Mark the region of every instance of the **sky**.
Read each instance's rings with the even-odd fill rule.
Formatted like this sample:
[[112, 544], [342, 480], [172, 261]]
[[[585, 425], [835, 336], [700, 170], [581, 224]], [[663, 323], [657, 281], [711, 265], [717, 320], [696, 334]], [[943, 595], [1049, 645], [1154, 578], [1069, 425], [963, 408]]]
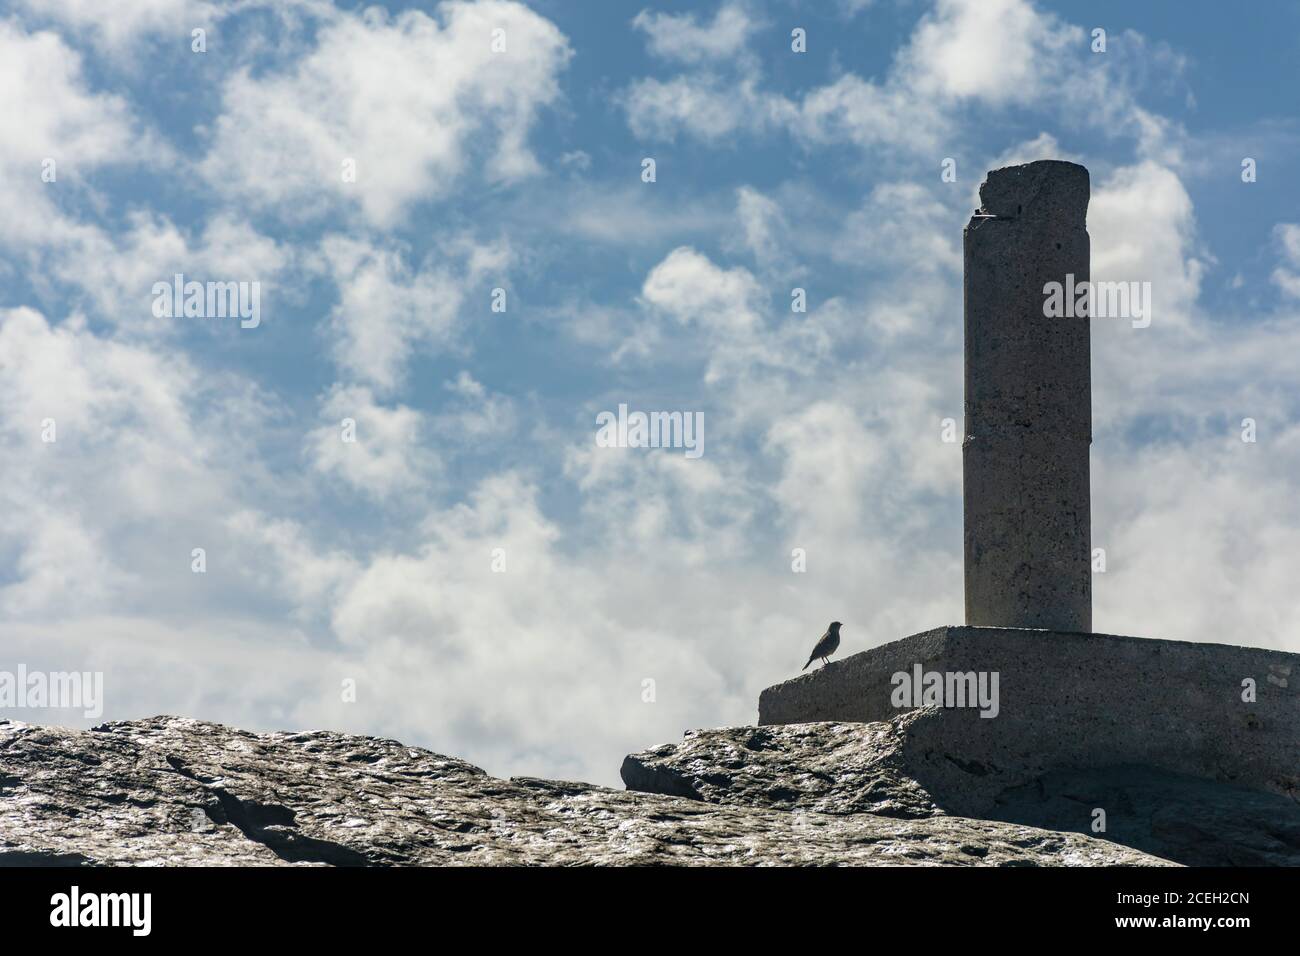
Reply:
[[[697, 728], [753, 723], [761, 688], [795, 676], [829, 620], [843, 621], [841, 656], [961, 619], [962, 235], [988, 169], [1051, 157], [1088, 166], [1093, 278], [1151, 283], [1152, 323], [1093, 320], [1092, 536], [1106, 563], [1094, 576], [1095, 631], [1300, 651], [1298, 358], [1300, 346], [1300, 8], [1282, 3], [1032, 3], [1026, 0], [739, 0], [686, 3], [473, 0], [365, 5], [307, 0], [117, 0], [0, 0], [0, 670], [102, 672], [102, 715], [66, 708], [0, 707], [0, 717], [77, 726], [169, 712], [260, 730], [325, 728], [388, 737], [464, 758], [490, 771], [615, 783], [622, 756]], [[598, 416], [623, 406], [702, 419], [702, 451], [598, 445]], [[257, 317], [169, 314], [158, 300], [178, 272], [189, 281], [257, 284]]]

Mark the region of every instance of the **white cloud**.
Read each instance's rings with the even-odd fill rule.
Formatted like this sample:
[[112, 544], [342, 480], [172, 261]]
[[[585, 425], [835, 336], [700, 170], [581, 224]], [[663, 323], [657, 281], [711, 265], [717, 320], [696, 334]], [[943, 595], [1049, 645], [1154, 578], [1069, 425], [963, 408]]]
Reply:
[[1083, 43], [1083, 30], [1039, 13], [1028, 0], [938, 0], [934, 12], [922, 18], [898, 64], [912, 93], [917, 97], [976, 98], [992, 104], [1029, 101], [1041, 95], [1052, 73], [1062, 70], [1070, 46]]
[[741, 58], [728, 73], [714, 65], [692, 64], [693, 70], [666, 80], [645, 77], [630, 84], [621, 98], [631, 130], [642, 139], [671, 139], [678, 131], [715, 145], [733, 145], [736, 134], [757, 135], [784, 130], [810, 147], [845, 142], [869, 150], [888, 149], [922, 154], [955, 149], [955, 138], [976, 109], [995, 115], [1013, 106], [1056, 110], [1067, 124], [1099, 130], [1108, 137], [1130, 135], [1151, 159], [1168, 164], [1182, 160], [1181, 131], [1176, 125], [1137, 106], [1132, 90], [1153, 80], [1141, 67], [1141, 61], [1154, 59], [1176, 71], [1182, 64], [1162, 46], [1152, 47], [1134, 33], [1101, 66], [1091, 61], [1084, 30], [1021, 0], [938, 0], [934, 10], [925, 14], [879, 81], [846, 72], [793, 98], [762, 87], [757, 61]]
[[[1195, 223], [1192, 202], [1176, 172], [1149, 160], [1133, 165], [1116, 169], [1104, 180], [1095, 184], [1088, 212], [1088, 228], [1092, 243], [1092, 279], [1101, 280], [1150, 282], [1152, 291], [1152, 323], [1172, 327], [1186, 324], [1198, 295], [1205, 264], [1194, 252]], [[1097, 320], [1094, 325], [1103, 325], [1105, 320]]]
[[[670, 639], [647, 622], [637, 638], [625, 587], [589, 559], [575, 559], [556, 550], [560, 531], [539, 511], [536, 488], [511, 473], [484, 480], [463, 505], [429, 516], [426, 542], [415, 555], [377, 554], [334, 608], [333, 628], [353, 656], [362, 698], [390, 701], [384, 722], [407, 739], [453, 736], [488, 766], [508, 766], [515, 772], [613, 776], [613, 770], [590, 761], [591, 745], [616, 750], [619, 741], [670, 721], [667, 711], [680, 711], [685, 702], [651, 707], [640, 702], [640, 681], [651, 669], [672, 686], [671, 695], [717, 692], [717, 678], [688, 638]], [[561, 740], [582, 741], [579, 746], [555, 748]], [[493, 572], [494, 557], [504, 561], [503, 570]], [[672, 663], [673, 657], [686, 658], [687, 667]]]
[[962, 265], [961, 234], [952, 228], [954, 221], [961, 221], [950, 204], [946, 205], [937, 198], [933, 189], [911, 182], [894, 181], [877, 183], [859, 208], [845, 216], [842, 228], [829, 252], [843, 263], [858, 263], [874, 271], [905, 270], [910, 273], [928, 273], [941, 272], [951, 277], [959, 275]]
[[335, 361], [347, 374], [386, 393], [399, 387], [404, 378], [407, 361], [417, 348], [430, 352], [457, 347], [461, 324], [474, 315], [488, 315], [490, 302], [485, 294], [480, 308], [468, 308], [465, 303], [466, 292], [486, 277], [499, 278], [509, 259], [509, 250], [502, 244], [481, 245], [459, 240], [445, 242], [446, 260], [458, 260], [459, 270], [454, 274], [446, 264], [411, 270], [400, 248], [379, 246], [362, 239], [333, 235], [322, 241], [322, 255], [341, 297], [329, 320]]
[[49, 268], [65, 289], [80, 289], [89, 304], [113, 323], [136, 332], [175, 333], [186, 323], [205, 320], [155, 317], [152, 311], [153, 285], [157, 282], [171, 283], [179, 272], [188, 280], [261, 283], [260, 306], [264, 318], [274, 322], [276, 280], [291, 263], [293, 250], [257, 232], [250, 224], [221, 212], [188, 235], [165, 217], [139, 210], [127, 212], [123, 228], [116, 235], [85, 224], [75, 227], [62, 245], [51, 250]]
[[814, 402], [775, 421], [768, 431], [767, 440], [771, 449], [779, 453], [784, 461], [783, 475], [774, 490], [799, 539], [857, 533], [862, 519], [869, 479], [882, 460], [881, 449], [864, 426], [860, 413], [854, 408], [838, 402], [823, 400]]
[[[437, 461], [422, 438], [423, 416], [418, 411], [403, 405], [385, 407], [377, 404], [368, 388], [335, 386], [326, 397], [321, 410], [328, 423], [313, 431], [309, 439], [309, 451], [315, 468], [320, 472], [336, 474], [353, 487], [377, 498], [427, 485], [437, 468]], [[344, 440], [344, 419], [352, 420], [351, 441]]]
[[847, 73], [828, 85], [813, 89], [805, 95], [797, 111], [789, 116], [793, 131], [812, 144], [848, 142], [863, 148], [898, 146], [916, 150], [932, 150], [939, 144], [945, 121], [938, 102], [932, 98], [918, 98], [908, 89], [895, 83], [880, 85]]
[[190, 31], [197, 27], [208, 28], [223, 11], [217, 4], [199, 0], [124, 0], [107, 9], [102, 0], [16, 0], [28, 12], [38, 17], [53, 20], [71, 29], [77, 34], [119, 55], [124, 55], [128, 46], [142, 36], [168, 33], [188, 46]]
[[1273, 231], [1281, 251], [1283, 263], [1272, 272], [1271, 279], [1287, 297], [1300, 299], [1300, 225], [1291, 223], [1279, 223]]
[[682, 322], [695, 322], [707, 327], [734, 333], [745, 333], [761, 322], [752, 305], [759, 293], [759, 287], [751, 274], [742, 268], [723, 270], [689, 246], [672, 250], [648, 275], [642, 289], [642, 296], [650, 304], [664, 310]]
[[[570, 56], [569, 44], [553, 24], [517, 3], [498, 0], [440, 3], [436, 20], [416, 10], [389, 17], [376, 6], [360, 17], [342, 13], [321, 27], [316, 49], [284, 71], [263, 76], [241, 68], [226, 83], [212, 147], [201, 167], [211, 183], [232, 197], [274, 208], [291, 219], [320, 213], [322, 196], [357, 204], [368, 222], [387, 226], [402, 218], [411, 204], [444, 196], [477, 164], [490, 181], [507, 182], [534, 174], [538, 166], [527, 146], [527, 136], [540, 110], [559, 98], [557, 78]], [[492, 30], [505, 30], [506, 53], [491, 52]], [[355, 160], [356, 182], [344, 182], [344, 160]]]
[[344, 550], [319, 548], [310, 538], [308, 531], [297, 521], [274, 517], [252, 510], [240, 510], [226, 519], [226, 525], [243, 546], [241, 568], [251, 577], [254, 588], [266, 588], [279, 599], [288, 601], [298, 619], [306, 621], [325, 615], [347, 585], [354, 579], [359, 570], [358, 560]]
[[[0, 243], [31, 257], [32, 247], [65, 241], [76, 234], [78, 226], [61, 211], [61, 200], [84, 191], [86, 175], [104, 165], [137, 162], [141, 153], [160, 161], [168, 152], [140, 128], [127, 101], [118, 95], [93, 91], [86, 81], [81, 56], [52, 31], [25, 33], [15, 22], [0, 20]], [[45, 162], [53, 161], [54, 182], [44, 182]]]
[[644, 139], [659, 138], [672, 139], [679, 130], [708, 142], [725, 143], [738, 131], [757, 133], [790, 120], [795, 108], [782, 97], [757, 91], [756, 81], [750, 77], [734, 83], [710, 72], [664, 80], [646, 78], [634, 82], [621, 98], [633, 133]]
[[642, 286], [641, 301], [648, 306], [692, 331], [692, 336], [677, 339], [674, 346], [680, 356], [689, 360], [708, 359], [704, 382], [711, 385], [726, 377], [751, 374], [760, 367], [779, 367], [794, 364], [800, 359], [783, 337], [787, 329], [770, 330], [762, 319], [764, 291], [752, 273], [742, 267], [725, 270], [691, 247], [677, 247], [649, 272]]
[[[190, 550], [197, 546], [217, 550], [223, 537], [213, 529], [231, 496], [259, 481], [260, 467], [249, 461], [250, 441], [232, 441], [268, 416], [261, 399], [244, 383], [218, 375], [202, 380], [186, 358], [94, 336], [77, 316], [55, 327], [34, 310], [22, 308], [0, 313], [0, 438], [8, 462], [7, 491], [12, 504], [0, 526], [3, 553], [14, 556], [13, 582], [0, 589], [0, 602], [13, 614], [53, 616], [143, 605], [161, 614], [193, 597], [197, 577], [189, 573]], [[53, 422], [55, 442], [41, 440], [48, 420]], [[203, 399], [219, 395], [221, 401], [203, 413]]]
[[931, 148], [937, 143], [942, 121], [941, 105], [933, 94], [921, 95], [907, 85], [898, 69], [881, 85], [848, 73], [823, 86], [814, 87], [797, 100], [762, 88], [756, 61], [741, 60], [730, 75], [710, 65], [664, 80], [652, 76], [634, 81], [620, 98], [633, 133], [643, 139], [673, 139], [678, 131], [716, 145], [730, 145], [738, 132], [754, 136], [785, 129], [811, 145], [845, 141], [864, 147], [901, 144], [913, 148]]
[[[1269, 408], [1252, 405], [1236, 380], [1219, 401], [1260, 414], [1264, 430], [1260, 445], [1241, 442], [1238, 422], [1229, 420], [1221, 435], [1181, 434], [1178, 440], [1141, 448], [1128, 444], [1108, 450], [1094, 467], [1094, 547], [1106, 547], [1108, 572], [1094, 577], [1097, 628], [1151, 637], [1208, 641], [1295, 650], [1300, 608], [1294, 589], [1295, 567], [1289, 542], [1300, 525], [1300, 515], [1293, 491], [1293, 477], [1300, 464], [1300, 431]], [[1255, 361], [1233, 371], [1259, 375], [1267, 366]], [[1284, 340], [1273, 340], [1273, 348], [1296, 345], [1295, 331]], [[1203, 401], [1191, 413], [1201, 415], [1212, 411], [1213, 401]]]
[[775, 259], [779, 253], [780, 241], [778, 234], [784, 234], [788, 229], [779, 204], [756, 190], [742, 186], [737, 192], [737, 213], [745, 244], [758, 259], [768, 261]]
[[87, 87], [80, 56], [52, 32], [24, 33], [12, 21], [0, 21], [0, 159], [11, 174], [24, 167], [35, 189], [42, 188], [40, 161], [53, 156], [67, 172], [121, 159], [134, 147], [132, 114], [125, 100], [117, 95], [91, 92]]
[[[102, 210], [110, 204], [87, 183], [88, 174], [104, 166], [135, 164], [162, 166], [175, 159], [171, 148], [139, 124], [129, 104], [117, 95], [93, 91], [87, 84], [80, 56], [52, 32], [23, 33], [11, 22], [0, 21], [0, 242], [21, 259], [30, 281], [39, 289], [65, 294], [73, 290], [82, 297], [77, 304], [118, 325], [135, 330], [174, 330], [175, 320], [158, 321], [151, 314], [151, 286], [183, 271], [193, 278], [271, 282], [289, 263], [289, 252], [229, 212], [219, 212], [189, 231], [183, 231], [167, 217], [139, 207], [125, 209], [116, 232], [72, 215], [68, 209]], [[42, 181], [45, 160], [53, 160], [54, 182]]]
[[704, 412], [703, 457], [688, 459], [681, 450], [647, 450], [599, 447], [593, 441], [570, 448], [565, 457], [565, 471], [583, 493], [585, 519], [601, 531], [601, 547], [617, 550], [632, 548], [641, 567], [659, 571], [670, 578], [681, 567], [712, 568], [720, 555], [743, 552], [762, 493], [748, 478], [744, 458], [717, 451], [714, 442], [727, 440], [713, 430], [721, 421]]
[[457, 398], [452, 407], [435, 417], [435, 427], [444, 440], [454, 439], [466, 442], [478, 442], [511, 434], [517, 426], [517, 415], [512, 401], [505, 396], [491, 392], [467, 371], [461, 371], [455, 380], [445, 383], [444, 389]]
[[719, 6], [711, 23], [701, 24], [694, 14], [674, 15], [643, 10], [632, 21], [633, 25], [647, 34], [650, 52], [661, 58], [689, 63], [712, 62], [733, 57], [744, 50], [747, 40], [757, 25], [742, 4], [732, 2]]

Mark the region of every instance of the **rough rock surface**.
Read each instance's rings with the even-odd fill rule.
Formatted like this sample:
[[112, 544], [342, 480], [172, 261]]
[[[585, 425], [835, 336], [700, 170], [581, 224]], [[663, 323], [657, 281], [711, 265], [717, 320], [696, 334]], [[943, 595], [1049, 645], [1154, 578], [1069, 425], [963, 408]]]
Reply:
[[[823, 755], [785, 798], [772, 785], [760, 806], [741, 798], [711, 801], [613, 790], [582, 783], [493, 777], [469, 763], [388, 740], [324, 732], [256, 734], [191, 719], [160, 717], [77, 731], [0, 721], [0, 864], [236, 865], [643, 864], [751, 864], [1160, 865], [1166, 861], [1088, 836], [931, 812], [916, 786], [869, 761], [838, 776], [831, 755]], [[755, 778], [779, 783], [777, 756], [759, 747], [735, 755], [755, 754]], [[728, 780], [745, 778], [743, 766], [734, 764], [717, 768], [722, 794]], [[844, 754], [852, 747], [848, 734], [829, 735]], [[763, 728], [758, 744], [791, 728]]]
[[681, 744], [669, 744], [625, 757], [621, 770], [622, 781], [632, 790], [681, 796], [712, 803], [838, 814], [868, 813], [906, 819], [926, 818], [941, 813], [928, 792], [907, 773], [898, 724], [878, 723], [815, 723], [765, 727], [742, 727], [687, 732]]
[[691, 731], [682, 742], [627, 756], [621, 772], [629, 789], [678, 795], [714, 804], [847, 814], [867, 813], [908, 819], [941, 818], [969, 800], [969, 792], [981, 791], [991, 804], [980, 816], [1054, 831], [1090, 834], [1096, 808], [1106, 811], [1104, 839], [1186, 865], [1300, 865], [1300, 804], [1290, 797], [1137, 765], [1048, 771], [1023, 784], [1021, 774], [996, 772], [950, 748], [936, 747], [926, 732], [935, 715], [922, 709], [885, 722], [861, 723], [828, 722]]

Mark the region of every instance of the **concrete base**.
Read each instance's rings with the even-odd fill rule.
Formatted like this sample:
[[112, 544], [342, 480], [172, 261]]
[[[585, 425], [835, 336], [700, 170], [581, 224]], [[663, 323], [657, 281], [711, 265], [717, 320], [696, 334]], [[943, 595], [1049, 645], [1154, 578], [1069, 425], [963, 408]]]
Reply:
[[[833, 721], [887, 721], [917, 709], [905, 722], [918, 753], [934, 755], [930, 786], [954, 808], [983, 813], [1009, 787], [1020, 785], [1052, 770], [1136, 765], [1158, 768], [1300, 799], [1300, 654], [1245, 647], [1042, 630], [951, 626], [920, 633], [852, 656], [761, 692], [759, 725]], [[984, 718], [976, 707], [894, 706], [894, 673], [914, 674], [916, 665], [923, 671], [998, 674], [997, 717]], [[1255, 702], [1242, 701], [1244, 679], [1255, 681]]]

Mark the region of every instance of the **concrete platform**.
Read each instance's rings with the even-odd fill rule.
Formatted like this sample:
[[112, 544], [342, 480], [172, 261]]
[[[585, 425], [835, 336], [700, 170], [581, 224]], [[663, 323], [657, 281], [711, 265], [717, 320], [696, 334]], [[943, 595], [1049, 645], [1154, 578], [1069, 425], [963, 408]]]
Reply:
[[[1025, 784], [1050, 771], [1132, 765], [1154, 767], [1300, 799], [1300, 654], [1246, 647], [1028, 629], [952, 626], [937, 628], [854, 655], [763, 691], [759, 703], [759, 725], [833, 721], [889, 721], [913, 710], [919, 712], [904, 721], [912, 746], [934, 754], [930, 785], [958, 810], [984, 812], [1007, 788]], [[917, 674], [923, 672], [984, 675], [986, 691], [997, 674], [996, 716], [981, 717], [976, 706], [897, 706], [895, 673]], [[1255, 681], [1255, 702], [1243, 702], [1243, 679]]]

